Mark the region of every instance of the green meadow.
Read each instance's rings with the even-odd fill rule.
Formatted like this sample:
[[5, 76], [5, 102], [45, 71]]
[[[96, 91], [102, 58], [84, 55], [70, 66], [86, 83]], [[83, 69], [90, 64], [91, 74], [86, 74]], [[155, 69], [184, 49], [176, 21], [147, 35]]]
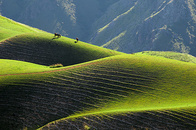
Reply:
[[42, 31], [35, 28], [30, 27], [26, 25], [19, 23], [5, 17], [1, 16], [0, 17], [0, 33], [1, 33], [0, 37], [0, 41], [14, 36], [26, 33], [38, 32], [42, 32]]
[[[196, 97], [195, 93], [196, 89], [196, 57], [187, 54], [172, 52], [141, 52], [133, 54], [127, 54], [93, 45], [80, 41], [77, 43], [72, 39], [65, 37], [58, 38], [51, 34], [13, 21], [4, 17], [0, 16], [0, 32], [2, 35], [0, 37], [0, 98], [1, 102], [0, 113], [0, 129], [41, 129], [45, 130], [50, 129], [82, 129], [86, 130], [93, 129], [194, 129], [196, 126]], [[63, 65], [55, 68], [49, 66], [56, 64], [61, 64]]]

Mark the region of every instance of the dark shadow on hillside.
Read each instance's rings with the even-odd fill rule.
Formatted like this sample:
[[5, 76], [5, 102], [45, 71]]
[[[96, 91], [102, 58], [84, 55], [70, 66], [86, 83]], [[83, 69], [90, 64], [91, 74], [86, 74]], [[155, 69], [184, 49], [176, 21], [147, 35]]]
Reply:
[[52, 40], [57, 39], [59, 39], [59, 37], [53, 37]]

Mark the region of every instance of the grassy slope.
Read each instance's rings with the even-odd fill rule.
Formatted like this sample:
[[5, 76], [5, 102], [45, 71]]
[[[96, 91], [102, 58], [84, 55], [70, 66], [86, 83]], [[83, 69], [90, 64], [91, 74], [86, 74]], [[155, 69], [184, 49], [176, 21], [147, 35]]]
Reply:
[[0, 41], [20, 34], [26, 33], [41, 32], [41, 30], [36, 29], [23, 24], [19, 23], [7, 18], [0, 15], [0, 24], [1, 22], [0, 27]]
[[[196, 68], [195, 64], [172, 60], [165, 58], [139, 54], [129, 55], [80, 42], [76, 44], [73, 39], [63, 37], [58, 39], [54, 39], [52, 34], [43, 32], [27, 34], [22, 34], [24, 28], [19, 28], [19, 31], [3, 36], [2, 39], [10, 38], [1, 42], [0, 47], [1, 58], [22, 60], [47, 65], [59, 62], [67, 66], [66, 67], [55, 69], [40, 65], [12, 60], [0, 60], [1, 66], [4, 70], [0, 75], [0, 84], [1, 82], [0, 93], [1, 104], [0, 111], [0, 125], [1, 129], [6, 129], [21, 128], [25, 126], [34, 129], [46, 124], [43, 129], [60, 127], [66, 129], [84, 129], [89, 127], [96, 128], [119, 128], [119, 123], [122, 123], [120, 128], [158, 128], [162, 126], [169, 128], [194, 128], [196, 123], [195, 113], [196, 101], [195, 91], [196, 77]], [[6, 32], [11, 32], [14, 30], [2, 29]], [[55, 122], [47, 123], [56, 120]]]
[[85, 43], [80, 41], [76, 44], [74, 39], [66, 38], [67, 37], [55, 38], [52, 34], [44, 33], [33, 33], [29, 34], [26, 34], [18, 35], [7, 40], [1, 42], [0, 47], [1, 52], [0, 53], [0, 58], [3, 59], [23, 60], [29, 62], [45, 65], [49, 65], [59, 63], [63, 64], [64, 66], [76, 64], [101, 58], [114, 55], [122, 54], [124, 54], [119, 52], [103, 48]]
[[[3, 116], [6, 121], [8, 116], [12, 118], [12, 112], [19, 112], [16, 116], [23, 117], [16, 120], [16, 122], [23, 122], [26, 124], [30, 124], [30, 118], [35, 119], [30, 126], [41, 125], [50, 121], [62, 118], [61, 120], [57, 120], [55, 126], [62, 126], [62, 121], [66, 128], [70, 127], [69, 122], [74, 123], [77, 127], [82, 128], [79, 122], [87, 118], [96, 121], [92, 116], [102, 117], [102, 115], [110, 115], [116, 120], [120, 119], [125, 116], [123, 114], [142, 112], [146, 115], [145, 111], [158, 112], [163, 112], [168, 111], [169, 114], [163, 114], [164, 118], [167, 117], [173, 121], [172, 123], [179, 125], [176, 121], [180, 122], [182, 128], [193, 127], [195, 122], [194, 109], [196, 105], [196, 97], [194, 93], [196, 90], [195, 86], [196, 76], [196, 68], [195, 64], [172, 60], [166, 58], [142, 55], [119, 55], [75, 65], [62, 68], [62, 71], [38, 74], [19, 75], [17, 76], [14, 75], [2, 76], [0, 81], [3, 86], [1, 92], [8, 94], [5, 101], [9, 99], [7, 103], [11, 105], [14, 101], [20, 102], [13, 107], [7, 105], [8, 110], [12, 109], [11, 113], [5, 114]], [[155, 121], [157, 126], [161, 125], [160, 122], [163, 118], [160, 118]], [[153, 126], [140, 123], [141, 127], [143, 125], [150, 128], [153, 128]], [[52, 123], [43, 127], [46, 128], [50, 126], [52, 129], [54, 126]], [[170, 110], [177, 112], [178, 116], [171, 114]], [[174, 125], [169, 124], [164, 124], [169, 128], [174, 127]], [[181, 113], [192, 113], [189, 116]], [[8, 86], [12, 88], [8, 90], [4, 89]], [[97, 127], [102, 127], [103, 123], [100, 123]], [[187, 124], [187, 120], [183, 121], [184, 118], [188, 120], [190, 124]], [[22, 100], [23, 96], [29, 100]], [[20, 103], [22, 108], [18, 109], [18, 104], [20, 107]], [[120, 117], [113, 117], [116, 115], [120, 115]], [[142, 118], [147, 118], [144, 114]], [[155, 118], [151, 114], [150, 118]], [[132, 125], [136, 127], [137, 125], [133, 123]], [[13, 97], [9, 97], [10, 93]], [[105, 120], [106, 116], [102, 119]], [[26, 113], [26, 115], [21, 113]]]
[[185, 53], [170, 52], [168, 51], [146, 51], [137, 53], [138, 54], [150, 55], [155, 56], [159, 56], [167, 58], [172, 59], [178, 60], [186, 62], [196, 63], [196, 57], [193, 56], [189, 54]]
[[[195, 110], [196, 106], [196, 97], [194, 92], [196, 91], [195, 85], [196, 83], [196, 64], [182, 62], [159, 57], [155, 58], [150, 56], [138, 55], [133, 56], [129, 55], [123, 55], [119, 56], [116, 56], [112, 58], [107, 58], [108, 62], [103, 62], [100, 66], [104, 68], [100, 74], [101, 75], [102, 73], [104, 78], [106, 71], [113, 71], [116, 73], [122, 73], [131, 74], [127, 77], [136, 79], [132, 80], [120, 81], [124, 79], [117, 74], [115, 75], [117, 79], [113, 81], [116, 84], [112, 87], [116, 88], [119, 99], [116, 101], [110, 101], [99, 105], [95, 102], [96, 107], [91, 109], [85, 108], [83, 112], [76, 113], [72, 115], [52, 123], [49, 125], [45, 126], [45, 128], [49, 127], [49, 126], [53, 128], [57, 126], [63, 127], [63, 123], [68, 122], [65, 128], [69, 126], [69, 122], [77, 122], [76, 126], [81, 128], [81, 126], [77, 123], [84, 119], [91, 118], [88, 120], [93, 120], [95, 116], [101, 117], [108, 114], [111, 115], [116, 114], [114, 115], [122, 114], [126, 115], [126, 113], [133, 112], [143, 112], [150, 111], [157, 112], [155, 111], [161, 112], [168, 111], [170, 115], [170, 119], [172, 119], [172, 111], [170, 114], [169, 110], [176, 112], [175, 119], [181, 121], [185, 118], [189, 119], [194, 122], [191, 126], [189, 123], [188, 127], [193, 128], [195, 125], [195, 116], [191, 116], [182, 114], [182, 113], [191, 112]], [[182, 126], [183, 127], [188, 124], [185, 120]], [[99, 74], [93, 73], [94, 77]], [[147, 127], [154, 128], [150, 125], [147, 125]], [[105, 85], [105, 89], [109, 86]], [[164, 126], [168, 128], [167, 124]], [[121, 99], [119, 95], [122, 95]], [[115, 94], [116, 92], [111, 92]], [[53, 124], [56, 123], [56, 126]], [[106, 79], [109, 80], [110, 78]]]
[[36, 64], [20, 61], [15, 60], [1, 59], [0, 60], [0, 68], [1, 72], [0, 75], [13, 74], [29, 73], [40, 72], [52, 70], [47, 66], [44, 66]]

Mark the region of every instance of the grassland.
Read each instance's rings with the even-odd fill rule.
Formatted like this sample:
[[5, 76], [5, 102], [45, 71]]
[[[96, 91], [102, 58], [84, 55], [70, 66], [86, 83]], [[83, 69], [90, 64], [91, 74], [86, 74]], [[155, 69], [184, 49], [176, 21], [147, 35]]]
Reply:
[[55, 38], [52, 34], [44, 33], [29, 33], [31, 34], [26, 34], [18, 35], [7, 40], [1, 42], [0, 47], [1, 52], [0, 53], [0, 58], [2, 59], [6, 58], [7, 59], [20, 60], [39, 64], [44, 65], [48, 65], [48, 66], [53, 64], [60, 63], [66, 66], [93, 60], [106, 57], [109, 56], [123, 54], [123, 53], [107, 49], [103, 49], [103, 48], [85, 43], [81, 41], [77, 42], [76, 44], [74, 39], [66, 38], [67, 37]]
[[[196, 97], [194, 93], [196, 81], [196, 68], [195, 64], [172, 60], [169, 60], [165, 58], [140, 55], [121, 55], [108, 58], [98, 62], [93, 69], [87, 68], [88, 72], [79, 70], [77, 73], [71, 73], [75, 76], [79, 76], [80, 82], [83, 81], [79, 86], [85, 82], [87, 85], [90, 81], [90, 88], [86, 91], [94, 92], [99, 95], [95, 95], [92, 97], [99, 97], [98, 99], [94, 99], [89, 96], [89, 98], [93, 101], [87, 100], [87, 104], [91, 107], [87, 108], [83, 108], [81, 112], [76, 112], [67, 117], [53, 122], [41, 128], [41, 129], [56, 128], [56, 127], [70, 129], [68, 128], [77, 129], [83, 129], [85, 124], [92, 128], [102, 128], [111, 129], [115, 125], [117, 130], [119, 127], [112, 121], [116, 122], [125, 123], [120, 127], [125, 129], [128, 127], [139, 128], [137, 129], [146, 128], [154, 128], [163, 127], [172, 129], [173, 128], [194, 128], [196, 119], [194, 115], [196, 102]], [[167, 122], [162, 121], [167, 119]], [[131, 120], [136, 119], [135, 122]]]
[[[193, 128], [195, 123], [195, 112], [196, 98], [195, 94], [196, 68], [195, 64], [183, 62], [175, 60], [169, 60], [166, 58], [142, 55], [120, 55], [97, 60], [66, 67], [50, 72], [38, 73], [30, 73], [18, 75], [5, 75], [1, 76], [1, 97], [2, 101], [4, 101], [4, 106], [3, 106], [5, 113], [1, 115], [6, 122], [13, 122], [25, 125], [31, 127], [35, 124], [41, 126], [45, 123], [55, 120], [40, 129], [54, 129], [57, 127], [67, 129], [80, 129], [84, 128], [84, 124], [92, 128], [105, 128], [111, 128], [113, 124], [112, 121], [122, 123], [127, 118], [122, 128], [128, 127], [139, 128], [152, 128], [156, 125], [160, 127], [164, 125], [167, 128]], [[13, 118], [22, 116], [24, 117], [19, 119]], [[105, 122], [106, 123], [111, 125], [104, 126]], [[167, 123], [162, 121], [167, 119]], [[137, 119], [132, 122], [131, 119]], [[149, 124], [151, 121], [154, 125]], [[6, 89], [8, 87], [11, 89]], [[39, 126], [34, 126], [35, 128]]]
[[140, 52], [137, 54], [141, 54], [155, 56], [159, 56], [167, 58], [181, 61], [193, 63], [196, 63], [196, 58], [193, 56], [189, 54], [185, 53], [170, 52], [166, 51], [143, 51], [145, 52]]
[[[81, 41], [77, 43], [72, 39], [64, 37], [56, 38], [51, 34], [41, 31], [28, 33], [30, 32], [24, 32], [7, 35], [5, 39], [0, 42], [0, 115], [0, 129], [41, 129], [45, 130], [50, 129], [123, 129], [192, 129], [196, 128], [196, 97], [195, 93], [196, 89], [196, 69], [195, 58], [189, 55], [170, 52], [147, 52], [132, 54], [126, 54], [88, 44]], [[61, 63], [65, 66], [58, 68], [50, 68], [49, 65], [57, 63]]]
[[31, 63], [27, 62], [19, 61], [15, 60], [1, 59], [0, 62], [1, 75], [12, 74], [30, 73], [35, 72], [49, 71], [51, 69], [47, 66], [45, 66]]
[[30, 27], [26, 25], [19, 23], [7, 18], [0, 15], [0, 35], [1, 33], [0, 37], [0, 41], [4, 40], [11, 37], [21, 34], [28, 33], [38, 32], [42, 32], [42, 31], [35, 28]]

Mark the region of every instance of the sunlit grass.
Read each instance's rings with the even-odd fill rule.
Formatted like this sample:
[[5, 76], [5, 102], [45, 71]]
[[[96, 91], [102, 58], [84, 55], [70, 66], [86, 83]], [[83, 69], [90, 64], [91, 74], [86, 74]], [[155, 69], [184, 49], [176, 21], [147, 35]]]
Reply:
[[[131, 123], [117, 116], [127, 117], [134, 113], [150, 113], [151, 117], [158, 117], [157, 122], [161, 122], [165, 118], [174, 122], [169, 125], [172, 125], [180, 120], [181, 125], [187, 125], [193, 126], [196, 121], [195, 116], [196, 98], [195, 94], [196, 88], [196, 72], [195, 57], [185, 54], [170, 52], [144, 52], [133, 54], [126, 54], [93, 45], [80, 41], [76, 44], [74, 39], [66, 38], [68, 37], [55, 38], [53, 34], [43, 32], [15, 22], [0, 16], [0, 20], [3, 24], [0, 25], [1, 40], [1, 55], [4, 59], [0, 59], [0, 94], [2, 103], [1, 106], [2, 119], [0, 121], [0, 126], [7, 127], [30, 128], [35, 129], [47, 123], [49, 123], [39, 129], [57, 127], [63, 120], [65, 125], [70, 124], [79, 129], [77, 125], [81, 123], [84, 129], [92, 129], [97, 127], [94, 124], [110, 126], [115, 125], [111, 122], [107, 124], [107, 121], [119, 120], [131, 125]], [[142, 119], [128, 118], [137, 123], [148, 126], [153, 128], [154, 126], [150, 124], [148, 116], [143, 115]], [[48, 65], [62, 63], [61, 68], [50, 68]], [[126, 15], [131, 9], [121, 15]], [[102, 123], [97, 123], [97, 118]], [[89, 120], [85, 123], [83, 120]], [[141, 121], [145, 118], [145, 122]], [[10, 55], [13, 56], [7, 59]]]
[[[122, 92], [125, 88], [129, 94], [124, 97], [119, 98], [115, 101], [113, 100], [103, 103], [99, 104], [97, 101], [96, 105], [97, 107], [84, 108], [83, 110], [64, 118], [57, 121], [81, 118], [89, 116], [95, 115], [99, 116], [107, 114], [121, 114], [131, 112], [159, 111], [184, 109], [188, 108], [192, 108], [196, 106], [196, 97], [194, 93], [196, 90], [195, 86], [196, 82], [196, 65], [192, 63], [188, 63], [176, 60], [169, 59], [160, 57], [141, 55], [123, 55], [115, 56], [107, 58], [100, 60], [96, 65], [104, 67], [106, 72], [107, 72], [109, 68], [113, 70], [118, 70], [118, 68], [128, 71], [128, 70], [132, 70], [139, 75], [148, 77], [149, 79], [145, 81], [141, 78], [140, 82], [133, 84], [128, 82], [112, 81], [117, 83], [113, 86], [119, 89], [116, 90], [122, 90]], [[101, 79], [97, 78], [98, 82]], [[105, 87], [107, 88], [108, 83]], [[118, 77], [118, 74], [115, 75]]]
[[42, 32], [42, 31], [35, 28], [30, 27], [26, 25], [19, 23], [7, 18], [0, 15], [0, 35], [1, 33], [0, 37], [0, 41], [2, 40], [6, 40], [4, 39], [8, 38], [18, 35], [26, 33], [30, 33], [37, 32], [35, 33], [41, 32]]

